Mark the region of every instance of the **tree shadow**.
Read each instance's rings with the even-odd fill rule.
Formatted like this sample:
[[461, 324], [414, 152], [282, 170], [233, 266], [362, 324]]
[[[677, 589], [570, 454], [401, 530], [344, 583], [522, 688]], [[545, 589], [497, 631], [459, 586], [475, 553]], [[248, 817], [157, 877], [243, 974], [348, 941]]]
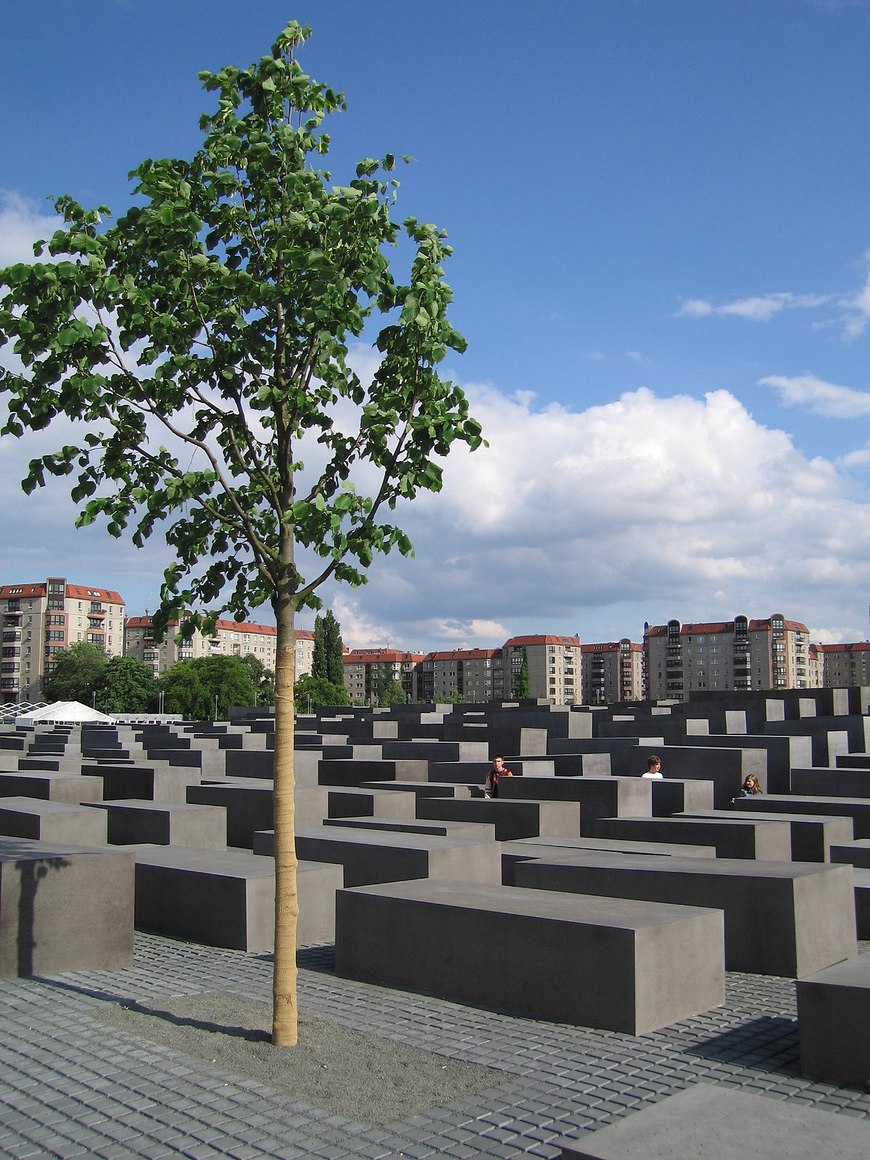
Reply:
[[36, 900], [40, 884], [52, 870], [57, 871], [69, 865], [69, 861], [60, 855], [47, 855], [42, 857], [20, 858], [14, 862], [19, 880], [19, 887], [16, 940], [16, 972], [19, 977], [32, 977], [34, 973], [34, 958], [37, 947], [35, 930], [36, 910]]

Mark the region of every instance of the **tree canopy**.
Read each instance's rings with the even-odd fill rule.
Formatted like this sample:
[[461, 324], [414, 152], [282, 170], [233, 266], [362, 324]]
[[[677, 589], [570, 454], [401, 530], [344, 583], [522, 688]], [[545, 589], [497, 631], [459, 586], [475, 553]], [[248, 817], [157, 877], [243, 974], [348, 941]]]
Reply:
[[[412, 548], [392, 513], [421, 490], [440, 490], [443, 458], [455, 443], [477, 448], [482, 434], [459, 387], [438, 372], [445, 358], [465, 345], [446, 315], [452, 297], [442, 266], [451, 252], [441, 229], [412, 217], [394, 220], [396, 158], [363, 158], [348, 179], [338, 183], [321, 164], [331, 145], [322, 121], [346, 107], [343, 95], [305, 75], [296, 58], [309, 32], [290, 22], [267, 54], [246, 69], [233, 66], [199, 76], [214, 105], [200, 120], [202, 143], [192, 158], [146, 159], [132, 171], [134, 204], [114, 222], [106, 206], [87, 210], [67, 195], [55, 201], [64, 226], [36, 250], [36, 261], [0, 269], [0, 344], [11, 344], [21, 368], [0, 371], [9, 414], [3, 432], [21, 437], [60, 421], [64, 445], [33, 458], [23, 486], [28, 493], [52, 476], [69, 476], [81, 526], [103, 518], [112, 536], [128, 532], [139, 547], [159, 529], [175, 556], [164, 574], [155, 627], [178, 618], [182, 636], [226, 611], [245, 621], [251, 608], [270, 602], [277, 627], [276, 669], [275, 816], [276, 911], [273, 1043], [296, 1042], [296, 882], [293, 752], [296, 611], [318, 603], [318, 588], [329, 579], [360, 585], [376, 553]], [[370, 382], [353, 369], [352, 344], [371, 337], [380, 359]], [[408, 256], [408, 268], [396, 277], [392, 266]]]
[[327, 610], [324, 614], [315, 617], [314, 628], [314, 643], [312, 663], [312, 675], [327, 681], [334, 685], [344, 686], [343, 646], [340, 626], [331, 610]]
[[44, 694], [48, 701], [77, 701], [84, 704], [93, 704], [95, 693], [99, 687], [109, 661], [107, 654], [101, 645], [88, 642], [76, 642], [55, 654], [51, 673], [44, 679]]
[[96, 690], [96, 707], [108, 714], [144, 713], [156, 707], [157, 683], [150, 668], [131, 656], [116, 656], [110, 658], [104, 669]]
[[295, 697], [299, 711], [307, 712], [314, 708], [324, 706], [336, 706], [349, 704], [349, 699], [344, 684], [336, 684], [325, 679], [306, 673], [299, 678], [295, 686]]
[[225, 718], [231, 706], [254, 706], [258, 690], [252, 677], [251, 669], [241, 657], [223, 655], [194, 658], [179, 662], [168, 669], [159, 682], [161, 690], [164, 694], [164, 710], [169, 713], [178, 713], [191, 720], [212, 720]]

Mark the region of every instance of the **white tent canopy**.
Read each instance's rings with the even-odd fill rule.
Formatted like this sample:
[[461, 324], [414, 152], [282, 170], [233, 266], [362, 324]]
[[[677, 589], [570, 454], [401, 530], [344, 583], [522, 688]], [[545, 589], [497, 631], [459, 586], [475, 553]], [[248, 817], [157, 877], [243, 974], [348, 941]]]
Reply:
[[22, 714], [16, 718], [16, 724], [23, 725], [42, 723], [48, 724], [114, 723], [115, 718], [75, 701], [59, 701], [41, 707]]

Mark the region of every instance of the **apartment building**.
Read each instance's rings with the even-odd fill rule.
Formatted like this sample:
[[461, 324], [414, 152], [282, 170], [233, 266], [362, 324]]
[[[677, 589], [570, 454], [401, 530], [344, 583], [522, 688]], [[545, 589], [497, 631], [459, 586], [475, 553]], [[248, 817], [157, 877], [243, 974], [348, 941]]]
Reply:
[[821, 679], [818, 683], [824, 687], [845, 687], [870, 685], [870, 641], [836, 644], [823, 644], [812, 646], [821, 661]]
[[580, 704], [582, 700], [581, 683], [581, 645], [579, 636], [542, 635], [513, 636], [503, 646], [505, 673], [505, 695], [512, 698], [517, 696], [518, 681], [524, 653], [528, 667], [528, 696], [537, 699], [545, 699], [554, 704]]
[[295, 673], [296, 679], [312, 671], [314, 650], [314, 634], [312, 630], [296, 629], [295, 633], [296, 637], [295, 656]]
[[416, 654], [395, 649], [375, 648], [350, 650], [344, 654], [343, 659], [345, 688], [350, 702], [359, 705], [377, 703], [382, 692], [394, 681], [401, 685], [408, 701], [416, 701], [422, 699], [418, 696], [416, 679], [417, 665], [424, 659], [423, 654]]
[[88, 642], [100, 645], [111, 656], [122, 654], [124, 635], [124, 601], [117, 592], [104, 588], [68, 583], [64, 577], [50, 577], [44, 581], [0, 586], [0, 622], [2, 626], [2, 653], [0, 657], [0, 698], [5, 703], [40, 700], [43, 696], [43, 681], [52, 671], [56, 654], [74, 643]]
[[646, 699], [644, 676], [644, 646], [625, 637], [615, 642], [581, 644], [581, 696], [584, 704], [595, 705], [610, 704], [622, 701], [636, 701]]
[[459, 700], [465, 703], [480, 703], [505, 699], [505, 674], [503, 649], [463, 649], [434, 652], [423, 657], [417, 667], [417, 699], [422, 702], [447, 702]]
[[266, 668], [275, 671], [277, 629], [273, 626], [218, 619], [212, 635], [208, 636], [196, 631], [188, 639], [176, 639], [179, 621], [171, 621], [162, 641], [156, 640], [152, 616], [129, 617], [125, 626], [125, 652], [151, 668], [155, 676], [160, 676], [176, 663], [198, 657], [218, 655], [255, 656]]
[[766, 619], [750, 620], [743, 615], [727, 622], [684, 624], [675, 619], [662, 626], [644, 625], [644, 652], [648, 698], [686, 700], [694, 690], [738, 690], [808, 688], [818, 681], [817, 668], [811, 658], [807, 626], [776, 613]]

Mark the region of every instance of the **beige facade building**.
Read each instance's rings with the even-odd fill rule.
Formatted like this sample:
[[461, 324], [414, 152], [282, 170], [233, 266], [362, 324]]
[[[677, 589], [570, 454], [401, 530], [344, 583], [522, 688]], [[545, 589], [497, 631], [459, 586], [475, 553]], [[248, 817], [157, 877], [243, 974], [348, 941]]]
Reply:
[[645, 625], [644, 642], [648, 698], [653, 699], [687, 700], [689, 693], [698, 690], [741, 690], [801, 688], [817, 687], [818, 671], [811, 658], [809, 636], [806, 626], [777, 613], [766, 619], [752, 620], [740, 615], [730, 622], [686, 624], [674, 619], [662, 626]]
[[528, 666], [528, 694], [531, 698], [548, 700], [552, 704], [580, 704], [582, 700], [581, 685], [581, 645], [579, 636], [542, 635], [519, 636], [511, 638], [503, 645], [506, 697], [516, 698], [518, 694], [518, 682], [524, 652]]
[[308, 674], [312, 671], [314, 648], [314, 631], [297, 629], [295, 632], [296, 636], [295, 659], [295, 676], [297, 680], [303, 675]]
[[197, 657], [218, 655], [255, 656], [268, 669], [274, 671], [275, 666], [277, 629], [273, 626], [223, 620], [217, 620], [213, 635], [207, 636], [195, 631], [189, 639], [177, 640], [175, 634], [179, 621], [171, 622], [162, 641], [156, 641], [152, 616], [128, 617], [125, 628], [125, 653], [150, 667], [155, 676], [160, 676], [177, 663]]
[[385, 647], [348, 650], [343, 657], [345, 688], [350, 702], [355, 705], [377, 704], [381, 693], [394, 681], [400, 684], [409, 702], [418, 700], [416, 675], [418, 664], [424, 659], [422, 655]]
[[643, 700], [646, 696], [644, 676], [644, 650], [642, 644], [624, 638], [616, 642], [582, 644], [581, 649], [581, 691], [583, 703], [591, 705], [612, 704], [618, 702]]
[[0, 660], [0, 699], [5, 703], [43, 700], [43, 680], [52, 672], [55, 654], [75, 643], [88, 642], [100, 645], [110, 656], [122, 655], [124, 636], [124, 601], [118, 593], [108, 589], [68, 583], [63, 577], [51, 577], [41, 582], [4, 585], [0, 589], [0, 621], [2, 625], [2, 656]]

